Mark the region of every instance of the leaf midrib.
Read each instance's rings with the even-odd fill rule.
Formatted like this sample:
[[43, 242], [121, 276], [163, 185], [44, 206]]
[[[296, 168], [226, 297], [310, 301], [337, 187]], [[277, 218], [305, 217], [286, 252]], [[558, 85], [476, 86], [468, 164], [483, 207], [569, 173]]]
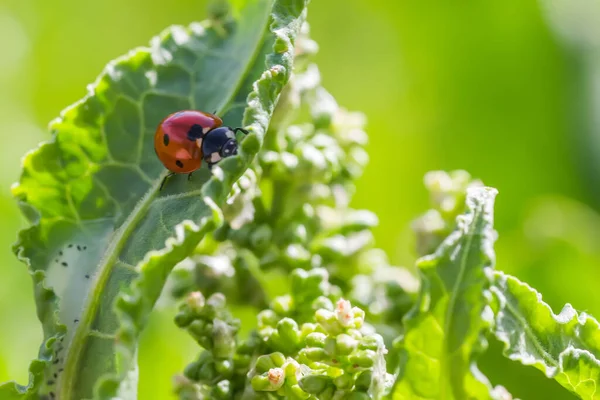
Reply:
[[[163, 179], [168, 175], [170, 171], [164, 170], [142, 199], [136, 206], [127, 219], [115, 233], [105, 253], [105, 257], [101, 260], [98, 277], [92, 285], [92, 289], [87, 299], [87, 304], [82, 315], [66, 353], [63, 373], [57, 387], [57, 397], [67, 400], [72, 398], [75, 385], [69, 383], [76, 381], [71, 377], [76, 377], [79, 364], [83, 353], [83, 349], [99, 304], [99, 299], [112, 272], [113, 266], [128, 238], [130, 233], [135, 229], [140, 221], [144, 216], [158, 193]], [[269, 30], [272, 3], [268, 10], [262, 34], [255, 44], [254, 51], [247, 60], [244, 70], [239, 76], [237, 84], [232, 85], [232, 89], [219, 111], [226, 109], [235, 98], [249, 71], [256, 61]]]
[[[457, 299], [457, 288], [461, 285], [466, 268], [467, 263], [467, 259], [477, 225], [477, 222], [480, 216], [484, 211], [481, 209], [485, 206], [481, 204], [473, 210], [473, 217], [471, 221], [471, 225], [468, 230], [467, 237], [463, 253], [461, 257], [459, 272], [451, 293], [444, 323], [444, 333], [446, 337], [450, 327], [450, 319], [453, 313]], [[448, 394], [448, 390], [452, 391], [448, 376], [446, 370], [449, 364], [447, 348], [442, 352], [442, 373], [440, 376], [441, 398], [453, 398]]]

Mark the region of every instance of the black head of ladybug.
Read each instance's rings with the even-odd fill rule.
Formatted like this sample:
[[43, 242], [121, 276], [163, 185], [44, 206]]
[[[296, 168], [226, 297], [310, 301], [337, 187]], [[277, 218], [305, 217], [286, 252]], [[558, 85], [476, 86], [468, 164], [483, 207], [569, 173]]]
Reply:
[[219, 127], [211, 130], [205, 135], [202, 141], [202, 149], [203, 157], [208, 166], [210, 167], [224, 158], [237, 154], [238, 144], [235, 134], [237, 130], [247, 133], [248, 132], [240, 128], [233, 129], [229, 127]]

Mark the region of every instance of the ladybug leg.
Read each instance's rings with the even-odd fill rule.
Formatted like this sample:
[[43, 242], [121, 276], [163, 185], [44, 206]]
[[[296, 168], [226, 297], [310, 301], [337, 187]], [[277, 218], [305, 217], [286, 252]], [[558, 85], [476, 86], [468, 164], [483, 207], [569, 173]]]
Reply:
[[160, 191], [162, 190], [164, 185], [168, 179], [169, 178], [174, 175], [176, 174], [173, 172], [171, 172], [166, 176], [165, 177], [161, 183], [159, 190]]
[[233, 129], [234, 133], [238, 133], [236, 132], [240, 131], [247, 135], [249, 134], [249, 131], [243, 128], [238, 128], [240, 127]]
[[193, 172], [192, 172], [188, 174], [187, 180], [190, 181], [192, 176]]

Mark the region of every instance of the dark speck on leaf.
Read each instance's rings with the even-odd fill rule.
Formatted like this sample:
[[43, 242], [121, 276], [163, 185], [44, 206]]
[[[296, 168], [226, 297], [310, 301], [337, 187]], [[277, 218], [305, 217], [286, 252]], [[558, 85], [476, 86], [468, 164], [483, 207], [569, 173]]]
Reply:
[[53, 399], [55, 398], [55, 396], [54, 392], [49, 392], [50, 397]]
[[87, 246], [83, 246], [83, 250], [86, 250], [87, 248]]
[[78, 323], [80, 321], [78, 319], [74, 319], [74, 323]]
[[90, 275], [86, 274], [85, 277], [87, 279], [91, 278], [90, 277]]
[[68, 248], [72, 248], [73, 246], [73, 244], [69, 244], [68, 247]]
[[59, 361], [59, 360], [57, 357], [53, 362], [53, 364], [57, 364]]
[[77, 250], [80, 251], [81, 251], [81, 246], [77, 245]]
[[69, 266], [68, 265], [66, 262], [62, 262], [61, 265], [65, 267]]
[[62, 256], [63, 255], [63, 251], [59, 251], [59, 256]]
[[54, 381], [50, 380], [48, 382], [47, 380], [47, 385], [53, 385], [54, 383]]

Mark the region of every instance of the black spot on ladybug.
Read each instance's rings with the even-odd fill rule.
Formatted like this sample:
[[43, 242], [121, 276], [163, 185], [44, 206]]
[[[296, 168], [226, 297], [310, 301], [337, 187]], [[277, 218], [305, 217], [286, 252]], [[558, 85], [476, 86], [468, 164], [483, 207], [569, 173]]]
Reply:
[[86, 274], [85, 277], [87, 279], [91, 278], [90, 277], [90, 275]]
[[62, 262], [61, 265], [65, 267], [69, 266], [68, 265], [66, 262]]
[[163, 142], [165, 146], [168, 146], [170, 141], [169, 135], [168, 134], [164, 134], [163, 137]]
[[188, 130], [187, 136], [188, 140], [193, 141], [194, 141], [203, 137], [204, 135], [203, 129], [202, 126], [198, 124], [195, 124], [191, 126], [189, 132]]
[[178, 161], [177, 159], [176, 164], [179, 168], [183, 168], [184, 167], [183, 163], [179, 160]]

